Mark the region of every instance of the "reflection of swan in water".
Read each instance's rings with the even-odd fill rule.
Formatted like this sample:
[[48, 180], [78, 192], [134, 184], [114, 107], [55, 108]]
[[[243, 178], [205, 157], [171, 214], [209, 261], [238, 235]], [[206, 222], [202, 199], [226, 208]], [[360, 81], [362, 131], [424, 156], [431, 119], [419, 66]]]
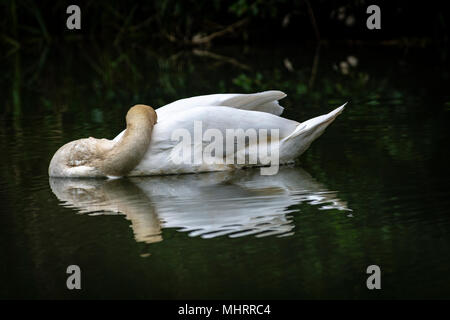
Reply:
[[131, 221], [131, 225], [137, 241], [148, 242], [157, 242], [162, 240], [160, 222], [155, 212], [155, 208], [151, 201], [141, 189], [126, 179], [105, 180], [101, 179], [72, 179], [50, 178], [50, 185], [53, 192], [63, 204], [64, 206], [76, 209], [78, 212], [93, 215], [118, 214], [125, 214], [126, 218]]
[[188, 231], [190, 236], [199, 236], [209, 238], [225, 235], [236, 237], [253, 234], [259, 237], [272, 235], [287, 236], [293, 233], [294, 225], [288, 214], [299, 210], [289, 208], [293, 205], [304, 203], [320, 205], [319, 209], [328, 209], [349, 210], [344, 203], [336, 197], [336, 192], [329, 191], [303, 170], [299, 168], [282, 167], [277, 175], [269, 176], [260, 175], [259, 170], [251, 169], [233, 172], [219, 172], [196, 175], [182, 175], [147, 177], [111, 180], [58, 179], [50, 178], [51, 189], [64, 206], [74, 208], [81, 213], [97, 214], [118, 213], [124, 214], [131, 223], [136, 240], [150, 243], [162, 240], [161, 228], [176, 228], [180, 231]]

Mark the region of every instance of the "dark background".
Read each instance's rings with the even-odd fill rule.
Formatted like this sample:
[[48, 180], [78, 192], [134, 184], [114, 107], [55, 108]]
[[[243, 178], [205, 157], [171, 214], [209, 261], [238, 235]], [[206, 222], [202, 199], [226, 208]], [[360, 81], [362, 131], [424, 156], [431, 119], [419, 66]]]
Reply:
[[[436, 45], [448, 42], [448, 16], [442, 2], [380, 1], [355, 0], [351, 1], [270, 0], [198, 1], [177, 1], [173, 0], [153, 1], [43, 1], [10, 0], [3, 1], [0, 7], [2, 18], [0, 25], [3, 43], [6, 47], [34, 43], [93, 39], [107, 41], [113, 41], [115, 45], [122, 43], [150, 43], [179, 46], [194, 45], [192, 39], [197, 35], [208, 35], [223, 30], [237, 22], [243, 22], [237, 27], [214, 39], [213, 43], [288, 43], [296, 45], [316, 39], [319, 34], [321, 41], [346, 41], [376, 44], [388, 41], [393, 45]], [[82, 29], [75, 31], [67, 30], [65, 26], [67, 17], [66, 8], [73, 3], [79, 5], [82, 13]], [[381, 8], [382, 30], [368, 30], [365, 26], [367, 17], [366, 8], [374, 3]]]

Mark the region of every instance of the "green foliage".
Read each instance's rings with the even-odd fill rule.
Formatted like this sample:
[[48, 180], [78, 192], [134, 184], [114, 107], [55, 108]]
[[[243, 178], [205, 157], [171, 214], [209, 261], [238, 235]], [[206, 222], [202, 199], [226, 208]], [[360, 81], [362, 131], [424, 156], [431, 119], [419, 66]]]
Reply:
[[[256, 16], [260, 18], [265, 18], [269, 17], [274, 18], [279, 14], [279, 6], [284, 4], [288, 1], [283, 1], [271, 0], [267, 1], [261, 0], [238, 0], [229, 6], [229, 11], [235, 14], [240, 17], [245, 15], [252, 16]], [[296, 2], [292, 2], [293, 6], [290, 8], [294, 11]]]

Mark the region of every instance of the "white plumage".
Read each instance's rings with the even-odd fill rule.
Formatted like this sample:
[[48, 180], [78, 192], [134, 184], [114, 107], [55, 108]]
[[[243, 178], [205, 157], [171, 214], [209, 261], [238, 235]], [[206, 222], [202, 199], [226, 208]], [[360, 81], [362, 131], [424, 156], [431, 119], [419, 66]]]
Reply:
[[[112, 140], [88, 138], [70, 142], [61, 147], [54, 155], [49, 166], [49, 175], [55, 177], [77, 177], [138, 176], [232, 170], [248, 166], [270, 166], [261, 170], [262, 174], [275, 174], [278, 170], [278, 165], [290, 162], [302, 154], [310, 145], [343, 110], [342, 106], [329, 113], [301, 123], [280, 117], [284, 109], [277, 102], [287, 95], [280, 91], [266, 91], [252, 94], [216, 94], [193, 97], [179, 100], [155, 110], [145, 105], [136, 105], [127, 112], [127, 128]], [[176, 135], [182, 130], [183, 136]], [[268, 173], [264, 170], [275, 168]], [[181, 162], [179, 154], [184, 154]]]
[[[174, 148], [178, 144], [178, 140], [172, 140], [172, 132], [183, 127], [194, 137], [194, 121], [201, 121], [203, 131], [210, 129], [219, 129], [225, 138], [227, 129], [244, 129], [266, 130], [279, 129], [279, 159], [280, 164], [291, 162], [308, 148], [312, 142], [320, 136], [328, 125], [343, 111], [344, 105], [327, 114], [309, 120], [301, 123], [278, 116], [283, 112], [283, 108], [279, 105], [278, 100], [283, 98], [287, 95], [280, 91], [267, 91], [253, 94], [214, 94], [181, 99], [155, 110], [158, 116], [158, 121], [153, 130], [150, 145], [142, 160], [129, 175], [135, 176], [185, 173], [232, 170], [243, 166], [237, 165], [209, 164], [204, 161], [200, 164], [186, 163], [177, 164], [170, 160]], [[216, 162], [220, 163], [225, 155], [219, 154]], [[113, 140], [119, 141], [124, 131]], [[204, 146], [211, 141], [203, 141]], [[249, 150], [244, 151], [248, 157]], [[192, 145], [193, 151], [196, 146]]]

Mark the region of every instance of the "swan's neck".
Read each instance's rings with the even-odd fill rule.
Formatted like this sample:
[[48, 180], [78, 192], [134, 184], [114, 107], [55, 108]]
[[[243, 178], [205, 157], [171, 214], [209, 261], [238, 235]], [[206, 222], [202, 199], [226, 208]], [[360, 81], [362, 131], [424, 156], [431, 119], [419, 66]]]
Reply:
[[153, 124], [148, 118], [143, 118], [138, 121], [130, 123], [127, 123], [127, 128], [123, 136], [109, 151], [105, 152], [104, 156], [98, 167], [106, 176], [124, 176], [126, 175], [137, 166], [144, 156], [150, 143]]

